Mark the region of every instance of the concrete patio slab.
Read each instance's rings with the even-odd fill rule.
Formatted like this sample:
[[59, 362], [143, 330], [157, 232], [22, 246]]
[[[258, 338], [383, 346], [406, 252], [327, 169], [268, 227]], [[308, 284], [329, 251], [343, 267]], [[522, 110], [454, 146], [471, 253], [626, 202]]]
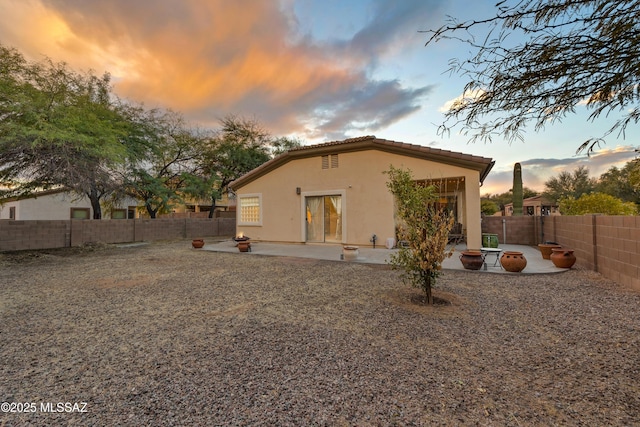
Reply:
[[[374, 264], [385, 264], [392, 254], [398, 251], [398, 249], [388, 249], [383, 246], [374, 248], [364, 247], [359, 248], [359, 254], [357, 259], [353, 261], [346, 261], [341, 259], [342, 251], [342, 245], [336, 244], [290, 244], [263, 242], [252, 242], [251, 252], [240, 253], [236, 245], [236, 241], [230, 240], [208, 244], [206, 242], [202, 250], [222, 252], [236, 253], [240, 256], [263, 255], [268, 256], [279, 256], [317, 259], [341, 262], [352, 262]], [[486, 258], [486, 268], [474, 271], [481, 273], [514, 274], [540, 274], [559, 273], [567, 270], [555, 267], [551, 261], [543, 259], [537, 247], [518, 245], [501, 244], [499, 248], [505, 251], [517, 251], [522, 252], [527, 261], [527, 265], [521, 273], [511, 273], [502, 269], [499, 262], [495, 262], [495, 255], [489, 254]], [[457, 245], [453, 256], [443, 261], [443, 270], [465, 270], [459, 258], [461, 251], [466, 250], [466, 245]]]

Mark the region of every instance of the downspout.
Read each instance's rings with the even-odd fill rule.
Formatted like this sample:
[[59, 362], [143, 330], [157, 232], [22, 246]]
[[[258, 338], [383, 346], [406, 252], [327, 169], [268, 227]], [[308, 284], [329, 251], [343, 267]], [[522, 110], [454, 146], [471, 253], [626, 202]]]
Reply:
[[502, 220], [503, 230], [503, 244], [506, 244], [506, 219], [503, 218]]
[[593, 247], [594, 265], [594, 271], [598, 273], [598, 263], [597, 242], [597, 238], [596, 234], [597, 230], [596, 221], [596, 215], [592, 215], [592, 243]]

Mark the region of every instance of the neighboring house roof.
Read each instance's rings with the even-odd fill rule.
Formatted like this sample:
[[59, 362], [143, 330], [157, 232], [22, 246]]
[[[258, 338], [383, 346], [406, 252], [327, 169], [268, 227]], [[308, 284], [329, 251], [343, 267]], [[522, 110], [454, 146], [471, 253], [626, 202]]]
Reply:
[[290, 161], [301, 158], [306, 158], [315, 156], [367, 150], [377, 150], [434, 161], [439, 163], [448, 164], [479, 171], [480, 175], [480, 183], [482, 183], [492, 168], [495, 162], [490, 158], [488, 158], [412, 144], [376, 138], [375, 136], [365, 136], [343, 140], [294, 148], [268, 161], [229, 184], [230, 189], [236, 190]]
[[[553, 203], [542, 195], [537, 195], [539, 196], [535, 196], [523, 199], [523, 205], [530, 205], [528, 206], [534, 205], [538, 203], [545, 206], [556, 206], [558, 205]], [[507, 203], [509, 204], [505, 204], [505, 207], [514, 205], [512, 204], [514, 203]]]
[[43, 190], [24, 195], [11, 197], [0, 199], [0, 203], [4, 203], [16, 201], [29, 199], [33, 199], [49, 195], [64, 193], [70, 192], [70, 190], [65, 188], [58, 188], [56, 189]]

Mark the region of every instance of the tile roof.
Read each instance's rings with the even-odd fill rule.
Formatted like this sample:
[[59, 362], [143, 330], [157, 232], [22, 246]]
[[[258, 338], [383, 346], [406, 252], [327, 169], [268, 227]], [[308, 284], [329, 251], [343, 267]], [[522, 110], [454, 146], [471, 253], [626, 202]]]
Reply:
[[494, 161], [490, 158], [413, 144], [377, 138], [370, 135], [306, 146], [296, 147], [272, 159], [232, 182], [229, 186], [233, 189], [239, 188], [287, 162], [297, 158], [303, 158], [332, 153], [349, 152], [375, 149], [399, 154], [427, 159], [443, 163], [456, 164], [466, 168], [479, 170], [481, 183], [494, 165]]

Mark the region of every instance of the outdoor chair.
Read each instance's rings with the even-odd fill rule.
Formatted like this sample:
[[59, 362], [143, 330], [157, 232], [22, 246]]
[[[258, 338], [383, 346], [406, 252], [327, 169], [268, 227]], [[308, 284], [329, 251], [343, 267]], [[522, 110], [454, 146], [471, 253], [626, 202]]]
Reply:
[[458, 245], [457, 244], [465, 241], [465, 237], [463, 232], [462, 225], [461, 223], [456, 222], [453, 226], [449, 234], [448, 239], [448, 243], [454, 243], [454, 245]]

